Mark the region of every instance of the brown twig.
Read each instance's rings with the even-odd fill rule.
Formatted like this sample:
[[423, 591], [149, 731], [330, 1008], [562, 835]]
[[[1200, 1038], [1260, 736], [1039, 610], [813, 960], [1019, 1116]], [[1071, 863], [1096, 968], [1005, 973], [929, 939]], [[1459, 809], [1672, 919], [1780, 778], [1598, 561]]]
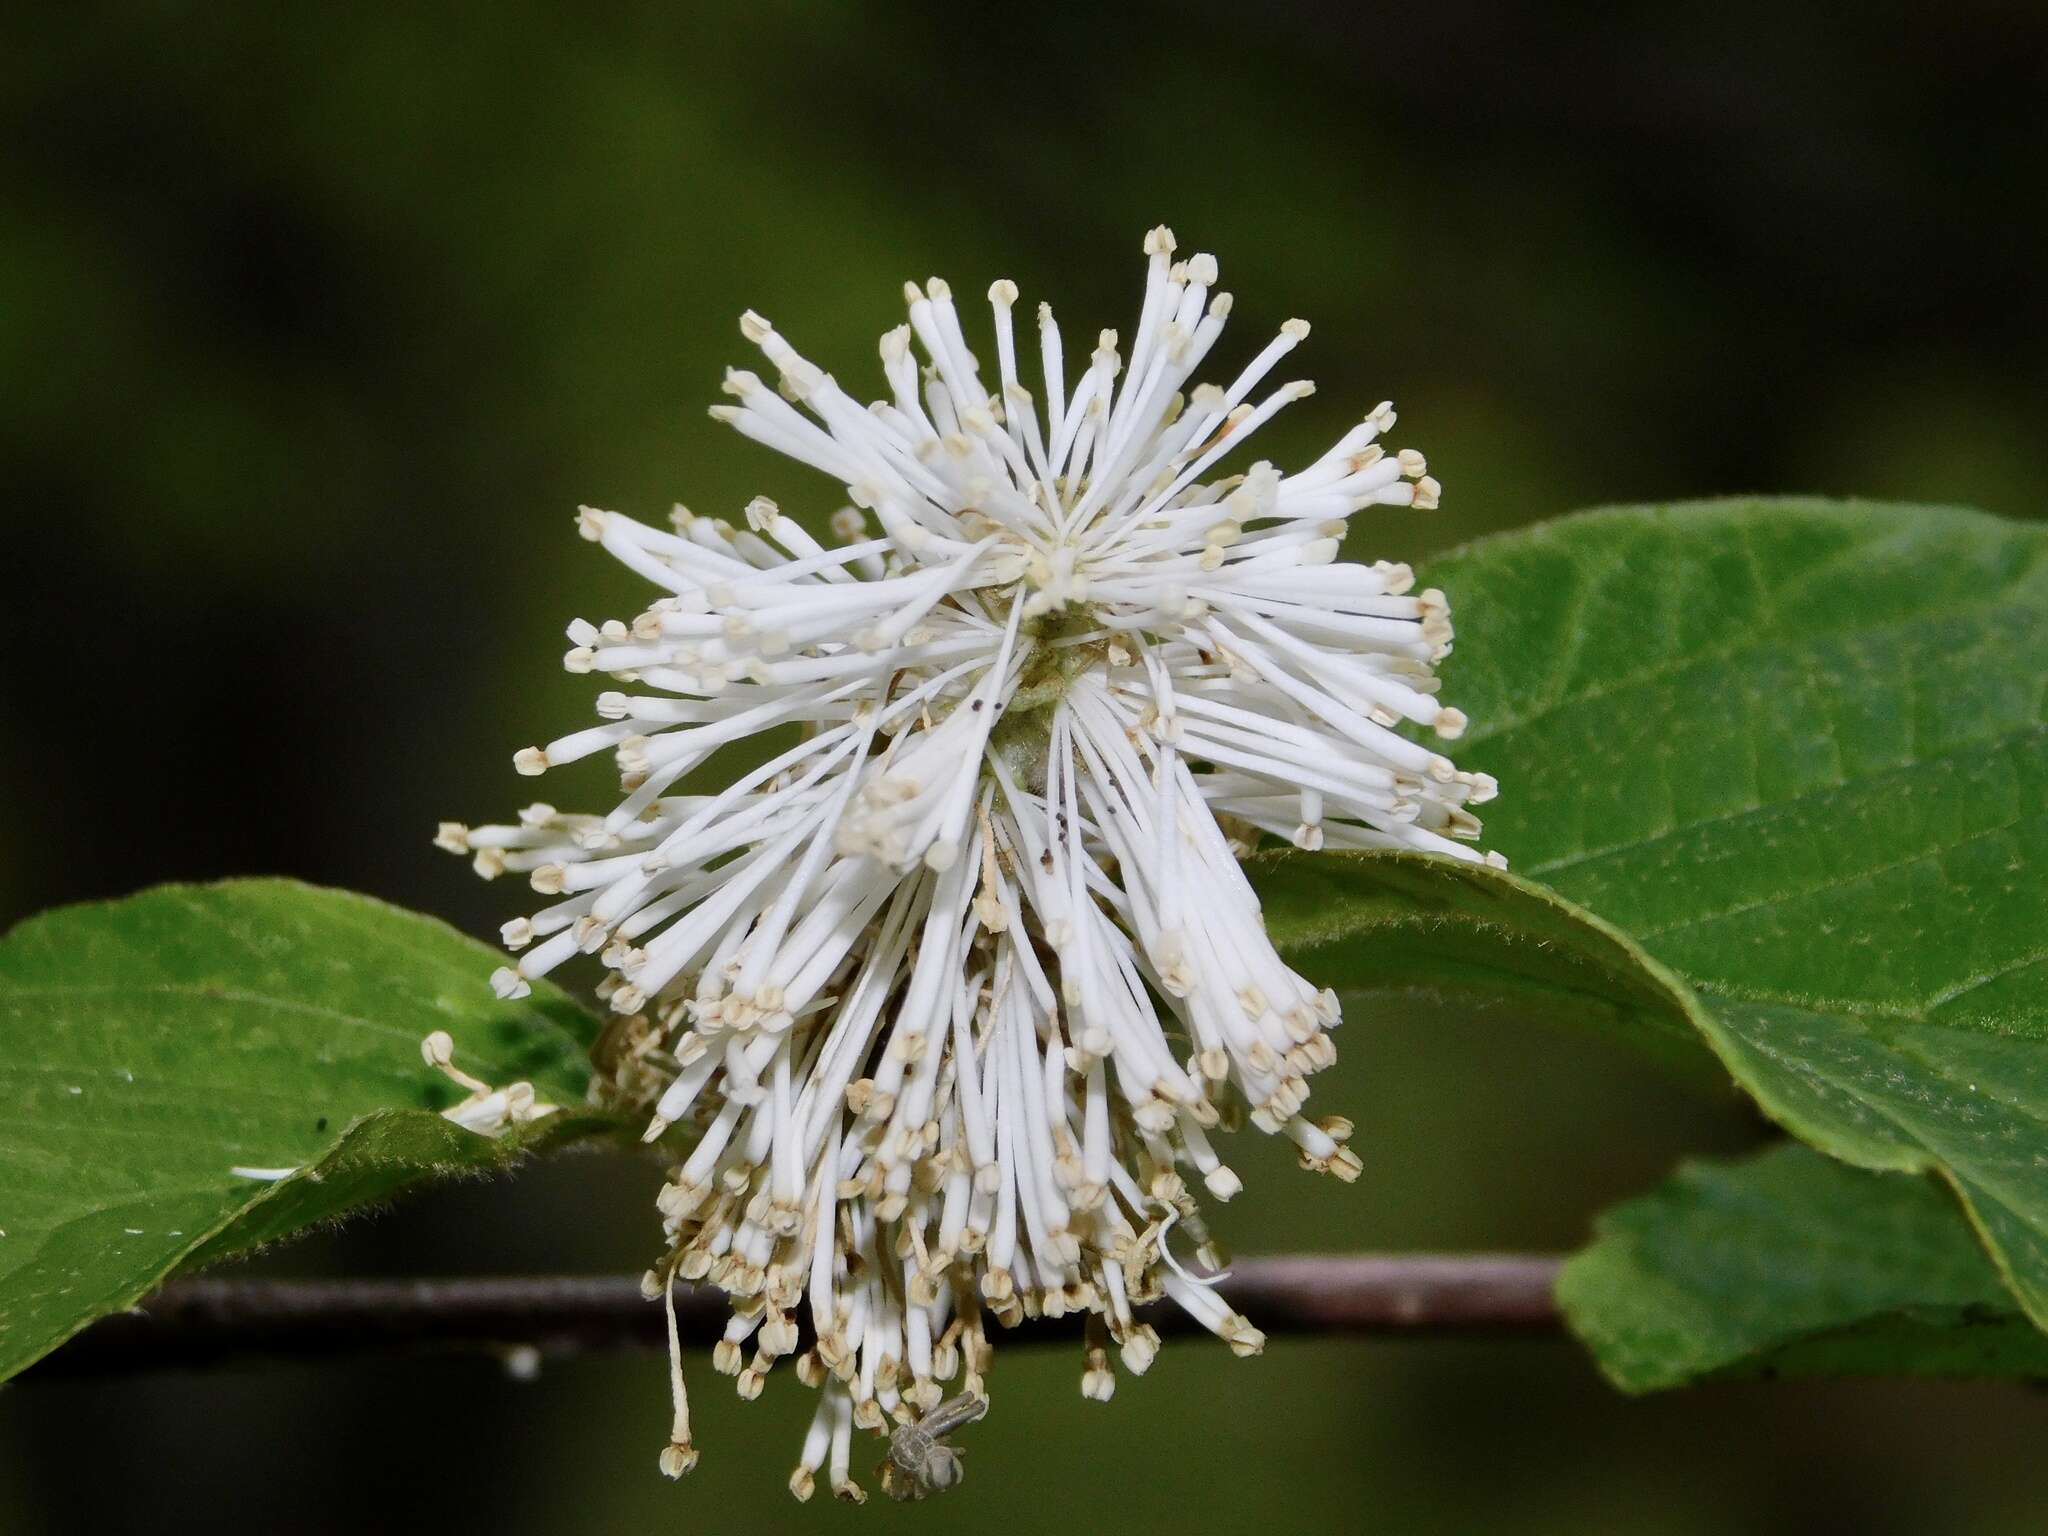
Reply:
[[[660, 1349], [664, 1340], [661, 1308], [642, 1300], [637, 1277], [555, 1276], [406, 1280], [277, 1280], [209, 1277], [174, 1282], [129, 1312], [102, 1319], [35, 1370], [36, 1377], [202, 1366], [237, 1357], [327, 1358], [422, 1348], [552, 1357], [623, 1348]], [[1273, 1335], [1423, 1335], [1549, 1331], [1560, 1323], [1551, 1292], [1560, 1260], [1540, 1255], [1381, 1255], [1279, 1256], [1238, 1260], [1219, 1290], [1235, 1307]], [[728, 1310], [721, 1294], [700, 1288], [676, 1297], [684, 1337], [707, 1342], [719, 1336]], [[1030, 1324], [1009, 1337], [1017, 1343], [1071, 1337], [1073, 1318], [1064, 1324]], [[1161, 1306], [1149, 1319], [1164, 1332], [1189, 1332], [1192, 1326], [1177, 1308]]]

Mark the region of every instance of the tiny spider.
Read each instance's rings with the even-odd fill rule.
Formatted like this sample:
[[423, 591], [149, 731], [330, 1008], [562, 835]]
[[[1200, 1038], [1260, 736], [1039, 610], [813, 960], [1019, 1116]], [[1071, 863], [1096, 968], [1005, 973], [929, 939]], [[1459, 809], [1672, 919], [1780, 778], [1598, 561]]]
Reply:
[[964, 1393], [940, 1403], [915, 1424], [897, 1426], [891, 1437], [888, 1455], [878, 1468], [883, 1486], [893, 1500], [916, 1500], [958, 1485], [964, 1475], [961, 1450], [942, 1443], [945, 1436], [985, 1416], [989, 1400], [977, 1394]]

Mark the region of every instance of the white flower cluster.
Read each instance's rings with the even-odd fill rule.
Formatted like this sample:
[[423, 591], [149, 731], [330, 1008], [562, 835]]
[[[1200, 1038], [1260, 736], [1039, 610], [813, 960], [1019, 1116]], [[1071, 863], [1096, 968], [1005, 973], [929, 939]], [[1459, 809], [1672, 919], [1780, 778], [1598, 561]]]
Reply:
[[[829, 549], [766, 499], [749, 505], [744, 529], [677, 510], [672, 530], [585, 508], [579, 528], [663, 593], [634, 620], [572, 624], [568, 668], [610, 676], [597, 725], [516, 755], [522, 774], [613, 752], [625, 798], [603, 816], [531, 806], [514, 825], [441, 828], [486, 876], [517, 871], [553, 903], [503, 929], [520, 961], [493, 978], [508, 997], [578, 953], [603, 956], [614, 1086], [653, 1108], [648, 1138], [687, 1123], [687, 1153], [658, 1200], [668, 1242], [649, 1289], [708, 1281], [734, 1303], [715, 1361], [749, 1398], [810, 1328], [796, 1373], [823, 1393], [791, 1487], [807, 1498], [820, 1470], [849, 1498], [852, 1430], [915, 1423], [964, 1369], [963, 1394], [984, 1395], [988, 1321], [1088, 1313], [1085, 1395], [1111, 1395], [1111, 1351], [1142, 1372], [1158, 1342], [1135, 1308], [1166, 1295], [1245, 1355], [1263, 1336], [1167, 1250], [1175, 1222], [1214, 1267], [1187, 1176], [1224, 1201], [1241, 1188], [1210, 1133], [1241, 1118], [1293, 1140], [1306, 1167], [1356, 1177], [1346, 1121], [1304, 1117], [1309, 1075], [1331, 1064], [1338, 1005], [1279, 959], [1239, 859], [1266, 834], [1304, 848], [1403, 848], [1475, 858], [1473, 806], [1495, 789], [1398, 727], [1454, 738], [1466, 724], [1432, 674], [1453, 633], [1442, 593], [1415, 592], [1406, 566], [1339, 562], [1346, 517], [1370, 506], [1433, 508], [1439, 491], [1420, 454], [1381, 447], [1395, 413], [1383, 403], [1306, 469], [1206, 476], [1311, 384], [1261, 385], [1309, 331], [1294, 320], [1226, 387], [1194, 382], [1231, 309], [1208, 254], [1180, 261], [1165, 228], [1147, 237], [1148, 284], [1127, 354], [1106, 330], [1071, 388], [1059, 328], [1038, 308], [1042, 394], [1019, 378], [1011, 282], [992, 286], [995, 379], [986, 379], [943, 280], [906, 288], [910, 321], [881, 338], [889, 398], [862, 406], [754, 313], [741, 324], [777, 377], [731, 371], [717, 418], [846, 488]], [[719, 747], [769, 741], [761, 764], [715, 792], [678, 788]], [[670, 1473], [695, 1461], [678, 1369]], [[924, 1491], [899, 1468], [891, 1492]]]

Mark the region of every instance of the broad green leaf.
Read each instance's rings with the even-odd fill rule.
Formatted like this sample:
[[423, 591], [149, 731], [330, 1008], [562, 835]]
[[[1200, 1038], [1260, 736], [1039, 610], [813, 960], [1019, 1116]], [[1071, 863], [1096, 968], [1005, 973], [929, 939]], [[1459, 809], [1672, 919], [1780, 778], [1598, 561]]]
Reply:
[[1614, 1384], [1633, 1393], [1668, 1388], [1713, 1375], [1898, 1373], [2048, 1378], [2048, 1339], [2025, 1318], [1946, 1193], [1924, 1178], [1851, 1169], [1804, 1147], [1789, 1144], [1736, 1164], [1689, 1163], [1657, 1190], [1602, 1215], [1593, 1244], [1565, 1265], [1557, 1295], [1573, 1326]]
[[[119, 902], [59, 909], [24, 922], [0, 941], [0, 1342], [0, 1379], [17, 1372], [101, 1314], [129, 1306], [178, 1265], [225, 1256], [378, 1199], [424, 1176], [501, 1167], [531, 1147], [609, 1125], [584, 1109], [585, 1049], [595, 1021], [561, 993], [540, 987], [523, 1003], [498, 1003], [484, 984], [490, 952], [441, 924], [358, 895], [266, 880], [158, 888]], [[541, 1098], [567, 1107], [497, 1141], [457, 1126], [436, 1113], [461, 1093], [421, 1061], [420, 1040], [437, 1028], [453, 1035], [457, 1065], [490, 1084], [529, 1080]]]
[[1594, 513], [1471, 545], [1429, 571], [1456, 603], [1460, 654], [1449, 689], [1475, 720], [1459, 761], [1500, 777], [1486, 832], [1519, 871], [1611, 923], [1694, 989], [1707, 1042], [1770, 1115], [1812, 1145], [1865, 1168], [1936, 1172], [1952, 1183], [2030, 1316], [2048, 1325], [2048, 734], [2043, 715], [2048, 659], [2048, 531], [1952, 509], [1806, 501], [1731, 501]]
[[[1568, 1264], [1560, 1294], [1571, 1322], [1615, 1384], [1634, 1392], [1674, 1386], [1708, 1374], [1916, 1374], [1962, 1376], [2048, 1376], [2048, 1339], [2020, 1311], [1952, 1198], [1922, 1178], [1859, 1171], [1793, 1145], [1736, 1167], [1691, 1166], [1654, 1195], [1602, 1216], [1595, 1245]], [[1692, 988], [1607, 924], [1540, 886], [1491, 869], [1410, 855], [1287, 854], [1259, 858], [1252, 867], [1274, 939], [1306, 973], [1355, 997], [1425, 995], [1480, 1013], [1497, 1011], [1516, 1026], [1537, 1022], [1604, 1029], [1671, 1057], [1675, 1064], [1718, 1071], [1702, 1039], [1718, 1027]]]

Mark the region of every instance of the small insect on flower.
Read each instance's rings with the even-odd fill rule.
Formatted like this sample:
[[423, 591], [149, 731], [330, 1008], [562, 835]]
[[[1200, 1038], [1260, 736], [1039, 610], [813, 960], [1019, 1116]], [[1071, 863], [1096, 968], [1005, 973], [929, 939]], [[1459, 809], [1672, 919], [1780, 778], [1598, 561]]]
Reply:
[[961, 1449], [944, 1444], [946, 1436], [987, 1414], [988, 1399], [974, 1394], [961, 1394], [943, 1402], [915, 1422], [902, 1424], [889, 1435], [889, 1451], [877, 1470], [885, 1491], [897, 1501], [912, 1501], [957, 1485], [964, 1475]]
[[[852, 1432], [898, 1425], [885, 1466], [890, 1492], [920, 1497], [958, 1480], [948, 1433], [987, 1410], [988, 1322], [1088, 1313], [1082, 1392], [1099, 1401], [1153, 1358], [1159, 1338], [1136, 1309], [1168, 1297], [1244, 1355], [1264, 1337], [1167, 1249], [1173, 1226], [1211, 1269], [1220, 1264], [1189, 1185], [1227, 1201], [1241, 1189], [1211, 1135], [1243, 1120], [1293, 1141], [1308, 1168], [1356, 1178], [1347, 1120], [1305, 1116], [1309, 1077], [1332, 1064], [1339, 1004], [1280, 960], [1239, 859], [1267, 837], [1301, 847], [1418, 849], [1476, 860], [1474, 807], [1496, 789], [1401, 727], [1456, 738], [1466, 717], [1440, 702], [1434, 668], [1452, 645], [1448, 606], [1402, 565], [1339, 560], [1348, 517], [1371, 507], [1434, 508], [1439, 493], [1420, 453], [1383, 447], [1396, 415], [1382, 403], [1307, 468], [1286, 475], [1264, 461], [1209, 479], [1309, 383], [1264, 384], [1309, 331], [1293, 320], [1226, 386], [1194, 382], [1230, 312], [1212, 256], [1179, 260], [1165, 228], [1147, 236], [1148, 282], [1127, 351], [1105, 330], [1076, 377], [1049, 307], [1037, 311], [1042, 388], [1020, 377], [1012, 283], [992, 285], [994, 381], [971, 350], [946, 283], [907, 287], [909, 319], [880, 342], [888, 398], [863, 407], [755, 313], [740, 326], [775, 374], [731, 371], [717, 418], [845, 487], [831, 548], [765, 498], [736, 527], [676, 509], [669, 529], [586, 507], [577, 526], [661, 593], [635, 618], [569, 625], [568, 669], [611, 677], [594, 726], [516, 754], [525, 775], [612, 752], [624, 799], [601, 815], [533, 805], [507, 826], [444, 825], [437, 840], [489, 877], [513, 871], [551, 902], [502, 930], [519, 960], [493, 977], [507, 998], [577, 954], [601, 955], [613, 1021], [597, 1051], [603, 1093], [648, 1113], [647, 1139], [688, 1126], [659, 1205], [666, 1242], [646, 1290], [709, 1282], [734, 1304], [713, 1361], [751, 1399], [783, 1356], [822, 1395], [790, 1487], [809, 1498], [819, 1470], [849, 1499]], [[720, 788], [684, 780], [725, 744], [757, 739], [763, 762]], [[661, 1466], [678, 1476], [696, 1462], [673, 1324], [674, 1424]]]

